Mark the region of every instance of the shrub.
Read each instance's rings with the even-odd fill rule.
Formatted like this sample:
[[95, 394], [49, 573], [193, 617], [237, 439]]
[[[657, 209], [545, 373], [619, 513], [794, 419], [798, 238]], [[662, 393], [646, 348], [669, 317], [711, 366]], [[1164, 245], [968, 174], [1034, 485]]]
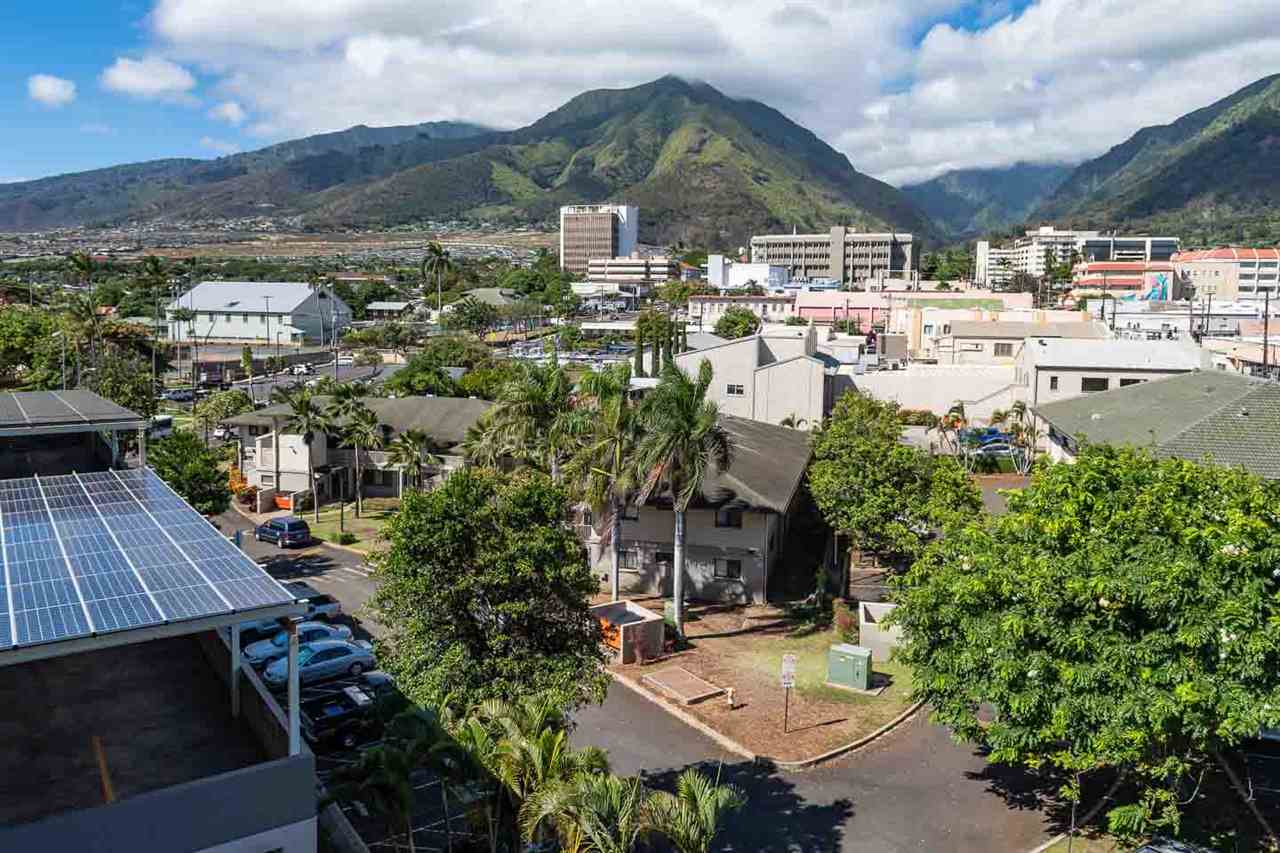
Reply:
[[341, 531], [335, 535], [335, 540], [338, 544], [345, 545], [349, 545], [353, 544], [358, 540], [355, 534], [349, 531]]
[[859, 632], [856, 608], [856, 602], [851, 606], [849, 602], [844, 599], [836, 599], [833, 604], [833, 619], [835, 629], [842, 642], [857, 643], [859, 638]]
[[938, 421], [938, 416], [928, 410], [918, 409], [899, 409], [898, 414], [900, 422], [905, 425], [914, 426], [934, 427]]

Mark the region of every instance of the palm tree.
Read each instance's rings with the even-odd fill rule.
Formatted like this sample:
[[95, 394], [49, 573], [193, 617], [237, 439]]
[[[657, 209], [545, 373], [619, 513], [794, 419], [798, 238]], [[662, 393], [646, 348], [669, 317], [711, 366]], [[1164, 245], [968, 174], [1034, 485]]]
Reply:
[[453, 849], [449, 799], [450, 788], [456, 786], [464, 786], [472, 780], [468, 770], [468, 757], [463, 749], [453, 740], [437, 715], [420, 707], [411, 707], [390, 720], [385, 729], [384, 740], [397, 745], [408, 755], [410, 770], [421, 767], [431, 770], [439, 780], [447, 849]]
[[455, 271], [456, 267], [449, 252], [438, 241], [430, 241], [426, 249], [426, 253], [420, 267], [421, 277], [425, 285], [428, 274], [434, 273], [437, 286], [437, 313], [442, 309], [442, 281], [445, 274]]
[[733, 454], [732, 439], [719, 421], [718, 406], [706, 396], [714, 373], [708, 359], [702, 359], [696, 380], [674, 366], [668, 366], [663, 372], [659, 383], [644, 404], [641, 417], [646, 433], [637, 451], [638, 468], [645, 480], [638, 499], [642, 505], [651, 493], [664, 489], [670, 492], [675, 513], [673, 588], [675, 628], [678, 638], [683, 639], [683, 610], [686, 512], [693, 499], [698, 496], [713, 464], [720, 471], [730, 468]]
[[584, 413], [572, 408], [572, 385], [564, 368], [554, 361], [548, 365], [524, 365], [514, 379], [503, 385], [480, 430], [467, 437], [475, 439], [470, 447], [477, 458], [495, 459], [508, 454], [544, 469], [556, 480], [560, 480], [560, 464], [585, 431], [588, 421]]
[[450, 732], [469, 763], [469, 774], [472, 778], [489, 780], [486, 786], [488, 795], [478, 799], [479, 822], [484, 826], [489, 843], [490, 853], [498, 853], [503, 837], [504, 822], [511, 820], [509, 814], [504, 815], [503, 802], [506, 798], [506, 790], [498, 780], [500, 742], [486, 723], [473, 715], [461, 720]]
[[637, 487], [635, 458], [642, 433], [630, 392], [630, 365], [623, 361], [604, 372], [585, 374], [580, 383], [580, 392], [594, 413], [590, 431], [582, 447], [568, 466], [578, 483], [582, 495], [596, 513], [607, 514], [610, 523], [611, 567], [611, 598], [617, 602], [620, 594], [620, 568], [622, 545], [622, 511]]
[[362, 470], [362, 454], [368, 451], [381, 448], [385, 442], [385, 430], [372, 410], [361, 404], [354, 414], [349, 417], [342, 431], [344, 439], [354, 450], [354, 470], [356, 481], [356, 517], [359, 518], [362, 510], [362, 493], [363, 489]]
[[397, 465], [409, 476], [409, 480], [413, 487], [421, 489], [425, 480], [425, 471], [428, 466], [442, 466], [442, 460], [431, 452], [434, 443], [427, 432], [417, 429], [409, 429], [396, 436], [388, 446], [390, 460], [393, 465]]
[[651, 795], [638, 778], [622, 778], [605, 774], [582, 774], [568, 784], [549, 787], [535, 796], [522, 811], [520, 823], [528, 836], [531, 828], [547, 821], [556, 827], [562, 849], [568, 853], [579, 851], [594, 853], [630, 853], [653, 829], [648, 808]]
[[189, 308], [178, 307], [172, 311], [170, 315], [172, 320], [175, 324], [188, 324], [188, 347], [191, 353], [193, 376], [196, 368], [195, 346], [196, 334], [195, 324], [197, 316], [196, 312]]
[[318, 406], [311, 390], [304, 387], [289, 395], [288, 402], [290, 410], [286, 428], [291, 432], [301, 436], [307, 448], [308, 482], [311, 488], [315, 522], [319, 524], [319, 498], [314, 469], [314, 457], [312, 444], [318, 434], [329, 432], [333, 427], [327, 413]]
[[676, 793], [654, 792], [649, 801], [650, 822], [656, 831], [666, 837], [679, 853], [708, 853], [725, 815], [744, 807], [747, 799], [740, 789], [732, 785], [719, 785], [695, 768], [688, 768], [678, 777]]
[[[356, 800], [366, 805], [370, 811], [383, 817], [392, 839], [405, 832], [409, 851], [415, 851], [412, 822], [413, 806], [413, 790], [411, 778], [414, 767], [414, 758], [408, 751], [393, 743], [386, 743], [362, 752], [355, 763], [340, 768], [335, 774], [330, 794], [336, 799]], [[391, 840], [394, 849], [399, 849], [399, 840]]]

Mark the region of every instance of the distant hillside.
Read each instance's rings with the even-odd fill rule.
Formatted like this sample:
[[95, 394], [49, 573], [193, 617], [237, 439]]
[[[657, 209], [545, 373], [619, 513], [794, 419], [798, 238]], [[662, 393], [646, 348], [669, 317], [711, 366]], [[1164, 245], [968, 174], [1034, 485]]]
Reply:
[[967, 238], [1021, 224], [1058, 186], [1073, 171], [1069, 165], [1017, 163], [1012, 166], [997, 168], [953, 170], [923, 183], [902, 187], [903, 193], [928, 215], [946, 236], [953, 239]]
[[1145, 128], [1105, 154], [1078, 167], [1034, 213], [1040, 219], [1083, 226], [1118, 227], [1170, 232], [1190, 244], [1263, 240], [1275, 241], [1280, 218], [1276, 211], [1280, 201], [1280, 74], [1262, 79], [1213, 104], [1183, 116], [1172, 124]]
[[[436, 218], [468, 218], [502, 222], [553, 221], [556, 208], [565, 203], [624, 200], [640, 205], [642, 240], [655, 243], [683, 242], [718, 247], [739, 245], [753, 233], [778, 229], [822, 229], [841, 222], [865, 228], [893, 228], [933, 237], [933, 226], [914, 204], [895, 188], [857, 172], [845, 157], [811, 133], [762, 103], [730, 99], [710, 86], [668, 77], [634, 88], [585, 92], [526, 128], [508, 132], [482, 131], [449, 134], [394, 128], [354, 128], [339, 135], [338, 145], [318, 136], [216, 161], [173, 167], [153, 180], [126, 172], [144, 166], [120, 167], [119, 178], [138, 186], [117, 204], [101, 203], [90, 211], [67, 203], [41, 209], [31, 198], [50, 192], [32, 183], [0, 186], [0, 228], [7, 229], [111, 218], [136, 219], [231, 216], [261, 213], [300, 215], [312, 228], [389, 226]], [[88, 175], [51, 179], [65, 196]]]

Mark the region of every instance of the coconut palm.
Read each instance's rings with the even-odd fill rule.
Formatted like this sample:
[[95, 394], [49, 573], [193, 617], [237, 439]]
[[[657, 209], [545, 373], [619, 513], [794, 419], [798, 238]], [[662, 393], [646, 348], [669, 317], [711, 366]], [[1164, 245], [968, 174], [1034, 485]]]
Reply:
[[655, 831], [666, 837], [679, 853], [708, 853], [725, 816], [745, 806], [746, 797], [738, 787], [715, 783], [696, 768], [688, 768], [678, 777], [676, 793], [656, 792], [651, 795], [648, 805], [650, 822]]
[[590, 504], [594, 512], [607, 516], [610, 526], [611, 566], [611, 597], [616, 602], [620, 593], [620, 567], [622, 544], [622, 511], [638, 486], [635, 463], [637, 449], [642, 433], [636, 407], [630, 393], [630, 365], [624, 361], [603, 372], [586, 374], [580, 382], [580, 394], [593, 413], [590, 430], [580, 449], [568, 466], [584, 500]]
[[359, 518], [362, 510], [362, 493], [363, 489], [362, 470], [362, 453], [383, 447], [385, 442], [385, 430], [372, 410], [362, 404], [348, 418], [342, 429], [343, 438], [354, 450], [354, 470], [356, 482], [355, 496], [356, 500], [356, 517]]
[[691, 502], [698, 496], [713, 465], [722, 472], [732, 464], [733, 444], [728, 433], [720, 423], [718, 406], [707, 396], [713, 373], [710, 361], [703, 358], [696, 379], [674, 366], [665, 368], [658, 385], [646, 400], [641, 413], [645, 434], [637, 450], [637, 467], [644, 479], [638, 499], [642, 505], [652, 493], [667, 491], [671, 497], [675, 516], [673, 586], [675, 631], [683, 639], [683, 611], [686, 512]]
[[426, 248], [426, 253], [421, 263], [420, 272], [424, 285], [429, 274], [434, 274], [437, 287], [437, 313], [442, 309], [442, 283], [444, 275], [456, 270], [456, 265], [453, 261], [449, 252], [438, 241], [431, 241]]
[[396, 744], [387, 743], [361, 752], [357, 761], [342, 767], [335, 773], [330, 786], [330, 793], [336, 799], [359, 801], [386, 821], [392, 849], [400, 849], [399, 834], [404, 831], [407, 841], [407, 850], [415, 851], [412, 822], [413, 804], [413, 790], [411, 778], [414, 767], [414, 757], [406, 750]]
[[582, 411], [575, 411], [572, 405], [572, 385], [563, 367], [554, 361], [548, 365], [524, 365], [516, 376], [501, 387], [492, 409], [487, 413], [484, 425], [467, 438], [472, 439], [471, 450], [477, 458], [496, 459], [508, 455], [544, 469], [556, 480], [560, 480], [560, 465], [586, 430], [589, 420]]
[[390, 720], [385, 729], [384, 740], [396, 745], [408, 755], [410, 770], [424, 768], [432, 771], [439, 781], [446, 839], [446, 849], [452, 851], [453, 845], [449, 798], [451, 788], [462, 787], [471, 781], [468, 756], [449, 734], [436, 714], [419, 707], [411, 707]]
[[486, 780], [488, 784], [483, 786], [485, 796], [476, 796], [478, 792], [473, 790], [469, 792], [474, 801], [473, 814], [484, 828], [491, 853], [499, 853], [504, 836], [504, 828], [513, 817], [509, 807], [504, 810], [504, 802], [507, 798], [505, 787], [498, 780], [498, 771], [500, 763], [500, 741], [484, 721], [474, 716], [462, 719], [450, 732], [468, 762], [464, 772], [474, 779]]
[[629, 853], [653, 831], [648, 805], [651, 795], [638, 778], [622, 778], [605, 774], [582, 774], [568, 784], [548, 787], [534, 796], [521, 812], [521, 823], [526, 835], [530, 835], [529, 828], [547, 822], [556, 828], [562, 850], [566, 853]]
[[425, 480], [425, 471], [428, 466], [438, 466], [442, 464], [441, 459], [430, 451], [434, 443], [429, 435], [423, 430], [409, 429], [396, 436], [388, 446], [390, 461], [409, 475], [409, 480], [413, 487], [421, 489]]
[[311, 390], [304, 387], [290, 394], [287, 401], [290, 408], [286, 428], [292, 433], [301, 436], [308, 449], [307, 457], [308, 481], [311, 489], [315, 522], [319, 524], [319, 497], [315, 479], [314, 464], [314, 456], [312, 444], [318, 434], [326, 433], [334, 428], [326, 412], [319, 407]]

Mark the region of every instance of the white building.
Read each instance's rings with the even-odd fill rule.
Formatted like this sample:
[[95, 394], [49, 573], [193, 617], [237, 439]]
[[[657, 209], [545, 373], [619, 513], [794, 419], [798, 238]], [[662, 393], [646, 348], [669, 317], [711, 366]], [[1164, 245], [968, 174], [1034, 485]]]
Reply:
[[1016, 380], [1023, 389], [1023, 399], [1031, 406], [1132, 385], [1154, 379], [1211, 367], [1210, 354], [1187, 341], [1169, 340], [1100, 340], [1028, 338], [1018, 361]]
[[1013, 279], [1015, 251], [1011, 248], [992, 247], [989, 241], [977, 241], [975, 253], [975, 282], [978, 286], [997, 289], [1006, 286]]
[[589, 260], [587, 278], [594, 282], [607, 282], [617, 284], [655, 286], [680, 277], [679, 264], [676, 259], [664, 256], [642, 257], [635, 253], [629, 256], [619, 257], [593, 258]]
[[919, 276], [919, 255], [914, 246], [912, 234], [903, 232], [873, 233], [837, 226], [824, 233], [806, 234], [758, 235], [750, 239], [751, 262], [784, 266], [796, 278], [830, 278], [848, 284], [881, 277], [914, 280]]
[[1179, 240], [1171, 237], [1134, 237], [1105, 235], [1098, 231], [1059, 230], [1052, 226], [1042, 226], [1035, 229], [1029, 229], [1009, 247], [999, 248], [991, 246], [988, 241], [979, 241], [976, 248], [975, 280], [981, 285], [1006, 284], [1015, 274], [1022, 273], [1039, 278], [1046, 274], [1045, 255], [1051, 256], [1060, 264], [1072, 264], [1074, 260], [1139, 262], [1168, 261], [1177, 252]]
[[[187, 341], [193, 337], [200, 342], [221, 342], [319, 344], [329, 342], [352, 322], [351, 308], [327, 288], [314, 288], [306, 283], [284, 282], [232, 282], [206, 281], [200, 283], [167, 306], [170, 340]], [[195, 314], [194, 321], [179, 321], [174, 315], [181, 308]]]
[[707, 266], [707, 281], [711, 287], [723, 290], [743, 289], [755, 285], [772, 292], [787, 289], [791, 283], [788, 267], [764, 263], [750, 263], [738, 262], [719, 254], [708, 255]]

